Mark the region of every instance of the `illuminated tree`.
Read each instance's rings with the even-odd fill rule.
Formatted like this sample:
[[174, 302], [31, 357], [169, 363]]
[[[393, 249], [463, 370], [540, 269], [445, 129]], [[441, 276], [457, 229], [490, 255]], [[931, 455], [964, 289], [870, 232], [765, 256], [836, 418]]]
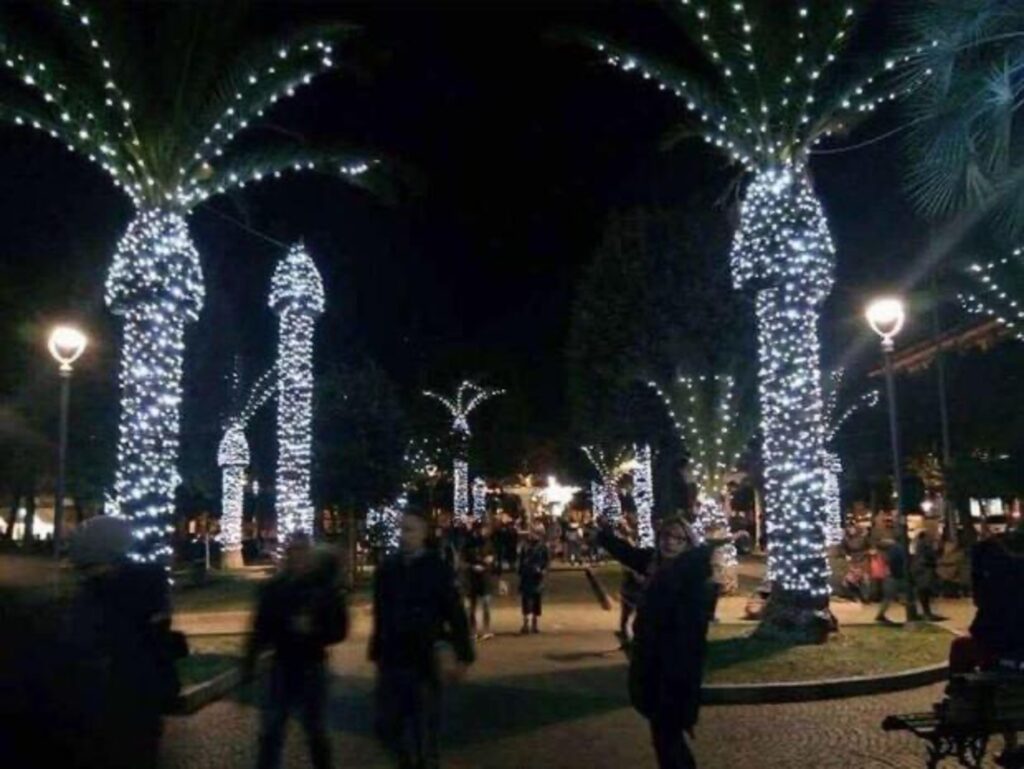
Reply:
[[705, 60], [694, 66], [688, 57], [681, 67], [659, 56], [631, 53], [628, 43], [605, 39], [592, 41], [612, 66], [637, 75], [665, 93], [677, 97], [694, 115], [681, 134], [699, 137], [734, 161], [747, 177], [730, 258], [734, 288], [755, 293], [766, 509], [777, 609], [769, 615], [768, 624], [803, 637], [818, 639], [829, 592], [825, 536], [824, 471], [821, 462], [824, 438], [819, 333], [820, 308], [833, 286], [835, 253], [825, 214], [811, 184], [809, 161], [816, 145], [857, 118], [868, 114], [917, 85], [913, 79], [894, 80], [911, 63], [912, 53], [893, 60], [872, 60], [863, 68], [850, 57], [840, 61], [857, 17], [858, 2], [824, 3], [736, 0], [672, 3], [669, 13]]
[[286, 257], [280, 261], [272, 276], [269, 304], [279, 317], [279, 335], [277, 365], [277, 421], [278, 455], [276, 479], [276, 511], [279, 543], [286, 544], [294, 534], [314, 535], [314, 515], [310, 485], [312, 457], [313, 385], [313, 337], [316, 318], [324, 311], [325, 300], [322, 279], [315, 265], [303, 246], [298, 244], [290, 248]]
[[459, 386], [453, 399], [425, 390], [424, 395], [441, 403], [448, 411], [452, 418], [452, 432], [455, 442], [455, 454], [453, 464], [454, 505], [453, 512], [457, 520], [467, 520], [470, 510], [468, 453], [471, 434], [468, 419], [469, 415], [485, 401], [503, 393], [501, 389], [486, 389], [468, 381], [463, 381]]
[[622, 506], [618, 486], [620, 481], [632, 468], [634, 459], [629, 450], [621, 449], [608, 451], [596, 446], [583, 446], [582, 450], [599, 476], [599, 481], [591, 486], [592, 500], [595, 514], [604, 519], [614, 522], [622, 517]]
[[[728, 538], [730, 532], [727, 514], [728, 482], [752, 437], [753, 425], [743, 404], [743, 393], [732, 374], [715, 374], [698, 376], [678, 375], [670, 386], [662, 387], [653, 381], [648, 383], [662, 401], [673, 424], [689, 455], [688, 469], [696, 490], [696, 510], [695, 527], [701, 536], [716, 539]], [[723, 565], [734, 570], [737, 563], [735, 546], [730, 543], [721, 546]]]
[[[0, 53], [10, 85], [0, 96], [0, 119], [47, 134], [102, 169], [133, 204], [134, 215], [118, 245], [106, 282], [106, 305], [124, 321], [120, 370], [121, 408], [115, 489], [117, 511], [134, 522], [137, 559], [168, 561], [174, 493], [180, 481], [177, 467], [182, 369], [186, 326], [197, 319], [205, 298], [200, 261], [188, 230], [186, 215], [207, 199], [294, 171], [323, 170], [359, 182], [372, 163], [341, 150], [317, 150], [278, 131], [259, 130], [268, 111], [335, 66], [335, 44], [352, 34], [346, 27], [299, 30], [252, 49], [238, 43], [250, 20], [228, 2], [128, 5], [127, 18], [104, 18], [69, 0], [43, 4], [5, 4], [0, 10]], [[139, 17], [163, 32], [164, 45], [132, 50], [131, 24]]]

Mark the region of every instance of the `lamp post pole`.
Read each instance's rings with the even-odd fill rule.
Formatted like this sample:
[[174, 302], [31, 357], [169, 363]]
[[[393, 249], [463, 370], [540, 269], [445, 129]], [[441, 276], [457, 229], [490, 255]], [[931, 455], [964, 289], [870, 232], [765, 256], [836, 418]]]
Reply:
[[918, 619], [913, 571], [911, 567], [909, 532], [906, 512], [903, 507], [902, 468], [898, 423], [898, 411], [892, 357], [895, 336], [899, 333], [905, 323], [905, 315], [902, 303], [899, 299], [888, 297], [873, 301], [866, 311], [867, 319], [872, 328], [881, 338], [887, 393], [893, 468], [893, 484], [895, 495], [895, 510], [901, 548], [903, 552], [904, 572], [903, 576], [906, 592], [906, 618], [908, 622]]
[[906, 593], [906, 617], [908, 622], [918, 620], [913, 573], [910, 561], [910, 551], [909, 532], [906, 513], [903, 506], [902, 466], [898, 422], [898, 410], [892, 361], [893, 343], [892, 338], [885, 338], [882, 344], [888, 404], [890, 433], [893, 465], [893, 483], [895, 495], [895, 508], [901, 543], [904, 554]]
[[68, 422], [70, 387], [70, 382], [72, 371], [70, 366], [62, 367], [60, 371], [60, 402], [58, 456], [58, 468], [54, 512], [54, 533], [53, 537], [54, 557], [59, 559], [64, 530], [64, 502], [66, 483], [66, 464], [68, 433]]
[[58, 326], [51, 332], [48, 342], [49, 352], [59, 364], [60, 386], [60, 402], [58, 448], [58, 465], [57, 480], [54, 499], [54, 517], [53, 540], [54, 558], [59, 560], [64, 530], [64, 501], [66, 485], [66, 467], [70, 381], [73, 369], [72, 365], [84, 352], [87, 342], [85, 335], [77, 329], [69, 326]]

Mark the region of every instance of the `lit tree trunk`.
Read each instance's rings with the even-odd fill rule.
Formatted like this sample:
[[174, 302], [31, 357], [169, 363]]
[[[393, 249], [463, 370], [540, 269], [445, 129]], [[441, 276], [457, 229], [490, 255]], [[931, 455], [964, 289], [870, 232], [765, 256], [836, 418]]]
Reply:
[[249, 462], [249, 449], [242, 426], [236, 423], [228, 426], [218, 451], [218, 463], [222, 469], [222, 506], [220, 526], [220, 540], [222, 544], [222, 564], [225, 569], [238, 569], [244, 566], [242, 554], [242, 528], [245, 481], [245, 472]]
[[637, 514], [637, 524], [639, 543], [641, 547], [653, 547], [655, 543], [652, 515], [654, 503], [652, 456], [651, 447], [647, 444], [643, 444], [636, 451], [636, 468], [634, 472], [634, 498]]
[[177, 468], [179, 441], [181, 386], [186, 324], [196, 320], [203, 302], [202, 276], [198, 256], [183, 218], [177, 213], [160, 209], [139, 212], [120, 241], [106, 284], [106, 301], [111, 310], [124, 319], [120, 371], [121, 406], [115, 490], [116, 510], [132, 522], [137, 543], [134, 555], [138, 560], [169, 563], [172, 552], [168, 536], [173, 530], [174, 494], [181, 480]]
[[818, 329], [821, 305], [833, 287], [834, 251], [823, 212], [802, 167], [788, 166], [760, 172], [747, 191], [731, 256], [734, 286], [755, 290], [759, 356], [759, 384], [765, 472], [765, 509], [768, 539], [768, 567], [773, 583], [773, 596], [760, 631], [765, 634], [783, 634], [798, 640], [823, 640], [831, 623], [827, 610], [829, 597], [823, 457], [824, 430]]
[[314, 263], [301, 245], [295, 245], [279, 264], [272, 278], [270, 305], [279, 314], [279, 343], [277, 364], [279, 381], [277, 418], [278, 454], [276, 492], [279, 543], [284, 544], [296, 533], [314, 536], [314, 514], [310, 491], [310, 478], [312, 442], [313, 374], [313, 340], [315, 319], [324, 311], [324, 295], [322, 281]]

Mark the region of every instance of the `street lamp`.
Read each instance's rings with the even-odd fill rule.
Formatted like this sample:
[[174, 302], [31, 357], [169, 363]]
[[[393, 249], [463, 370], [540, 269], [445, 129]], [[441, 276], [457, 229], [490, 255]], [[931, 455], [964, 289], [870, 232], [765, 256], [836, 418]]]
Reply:
[[54, 509], [54, 527], [53, 540], [55, 557], [59, 558], [61, 541], [63, 533], [63, 508], [65, 487], [70, 378], [73, 370], [72, 365], [83, 353], [87, 345], [87, 338], [81, 331], [73, 327], [60, 325], [53, 329], [48, 340], [48, 349], [55, 360], [60, 364], [59, 373], [61, 379], [58, 466], [57, 484]]
[[896, 396], [892, 362], [894, 339], [904, 326], [905, 312], [902, 300], [894, 297], [883, 297], [873, 301], [867, 306], [866, 317], [869, 325], [881, 338], [886, 382], [893, 464], [893, 477], [897, 523], [904, 553], [906, 592], [906, 617], [908, 622], [918, 619], [915, 596], [913, 574], [910, 562], [910, 547], [907, 520], [903, 508], [902, 479]]

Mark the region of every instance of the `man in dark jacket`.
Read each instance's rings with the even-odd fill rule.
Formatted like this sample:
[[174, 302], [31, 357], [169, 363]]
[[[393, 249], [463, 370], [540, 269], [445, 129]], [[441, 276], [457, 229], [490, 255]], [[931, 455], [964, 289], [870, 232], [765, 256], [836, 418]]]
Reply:
[[344, 640], [348, 626], [346, 602], [338, 584], [337, 561], [329, 551], [313, 551], [308, 537], [300, 534], [292, 537], [286, 551], [284, 566], [260, 591], [253, 629], [244, 662], [244, 674], [250, 677], [261, 651], [270, 647], [275, 653], [262, 716], [258, 764], [259, 769], [270, 769], [279, 766], [288, 716], [297, 709], [309, 742], [313, 767], [327, 769], [330, 765], [330, 745], [326, 725], [327, 674], [326, 667], [326, 646]]
[[[400, 533], [400, 551], [384, 560], [376, 573], [373, 596], [374, 621], [368, 656], [378, 667], [376, 728], [381, 739], [394, 754], [401, 769], [433, 769], [439, 765], [439, 730], [441, 678], [459, 679], [475, 658], [468, 622], [456, 582], [456, 575], [434, 550], [426, 546], [428, 526], [423, 517], [408, 511], [402, 518]], [[457, 660], [455, 667], [444, 671], [443, 650], [450, 643]]]
[[698, 544], [692, 529], [680, 516], [661, 522], [657, 549], [635, 547], [615, 536], [609, 526], [603, 526], [599, 534], [599, 544], [610, 554], [628, 568], [646, 577], [639, 599], [630, 656], [629, 687], [632, 704], [650, 723], [653, 742], [660, 769], [688, 769], [697, 767], [684, 733], [691, 732], [697, 721], [707, 633], [715, 592], [712, 576], [710, 547]]
[[[491, 611], [493, 552], [490, 546], [490, 539], [482, 521], [476, 521], [465, 543], [463, 560], [465, 569], [466, 587], [469, 600], [469, 616], [470, 626], [478, 639], [488, 639], [493, 637], [491, 630]], [[481, 606], [482, 620], [482, 633], [477, 623], [477, 605]]]
[[63, 631], [64, 658], [71, 667], [63, 684], [67, 714], [75, 718], [80, 741], [74, 755], [68, 757], [68, 766], [111, 769], [134, 767], [141, 769], [155, 768], [162, 725], [161, 714], [172, 708], [179, 689], [170, 630], [170, 600], [167, 573], [161, 564], [135, 563], [127, 557], [133, 540], [130, 524], [121, 518], [99, 517], [87, 521], [74, 534], [70, 543], [70, 557], [81, 580]]

